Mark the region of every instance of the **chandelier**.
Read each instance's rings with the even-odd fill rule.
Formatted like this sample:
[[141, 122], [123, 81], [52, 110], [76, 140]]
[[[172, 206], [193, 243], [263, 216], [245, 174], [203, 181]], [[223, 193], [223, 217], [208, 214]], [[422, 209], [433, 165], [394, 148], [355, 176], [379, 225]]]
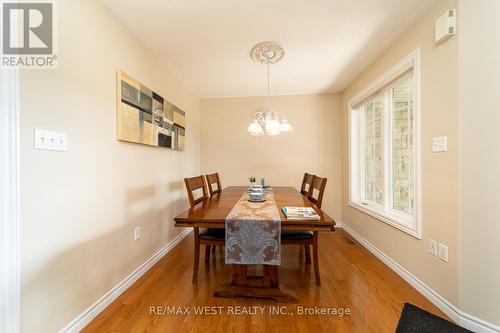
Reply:
[[[248, 132], [253, 136], [260, 136], [266, 134], [271, 136], [278, 135], [283, 132], [288, 132], [293, 129], [283, 112], [273, 112], [269, 106], [266, 106], [263, 111], [253, 113], [254, 120], [248, 127]], [[269, 101], [270, 91], [270, 70], [269, 66], [276, 63], [282, 59], [284, 55], [284, 49], [275, 42], [267, 41], [258, 44], [252, 48], [250, 55], [253, 60], [259, 63], [267, 65], [267, 95]]]

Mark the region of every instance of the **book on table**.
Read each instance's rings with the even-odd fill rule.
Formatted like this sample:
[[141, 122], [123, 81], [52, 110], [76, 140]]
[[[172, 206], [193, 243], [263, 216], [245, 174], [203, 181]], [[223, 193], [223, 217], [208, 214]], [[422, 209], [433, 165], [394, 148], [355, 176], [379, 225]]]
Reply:
[[283, 207], [281, 208], [287, 220], [320, 220], [320, 217], [315, 211], [312, 207]]

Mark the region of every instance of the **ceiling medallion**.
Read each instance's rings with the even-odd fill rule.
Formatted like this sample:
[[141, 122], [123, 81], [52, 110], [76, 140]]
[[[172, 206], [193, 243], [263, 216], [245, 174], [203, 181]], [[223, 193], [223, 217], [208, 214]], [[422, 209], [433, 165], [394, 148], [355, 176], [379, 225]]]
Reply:
[[251, 58], [256, 62], [263, 64], [273, 64], [279, 62], [283, 57], [285, 52], [283, 48], [277, 43], [273, 41], [266, 41], [258, 44], [253, 47], [250, 53]]

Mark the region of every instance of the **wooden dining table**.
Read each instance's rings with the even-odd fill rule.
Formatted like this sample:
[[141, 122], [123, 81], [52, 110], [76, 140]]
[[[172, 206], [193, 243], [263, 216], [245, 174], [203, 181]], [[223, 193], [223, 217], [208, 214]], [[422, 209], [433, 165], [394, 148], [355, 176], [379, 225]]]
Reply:
[[[282, 230], [313, 231], [316, 238], [319, 231], [335, 231], [335, 221], [311, 202], [297, 190], [293, 187], [283, 186], [273, 186], [272, 189], [275, 202], [279, 211]], [[278, 266], [272, 265], [263, 265], [262, 276], [247, 275], [247, 265], [232, 264], [232, 279], [230, 283], [216, 290], [213, 296], [220, 297], [249, 297], [273, 299], [280, 302], [297, 302], [296, 293], [279, 282]], [[247, 186], [229, 186], [203, 202], [177, 216], [174, 220], [176, 227], [211, 228], [224, 228], [226, 218], [248, 188]], [[321, 218], [318, 220], [287, 220], [281, 209], [283, 207], [312, 207]]]

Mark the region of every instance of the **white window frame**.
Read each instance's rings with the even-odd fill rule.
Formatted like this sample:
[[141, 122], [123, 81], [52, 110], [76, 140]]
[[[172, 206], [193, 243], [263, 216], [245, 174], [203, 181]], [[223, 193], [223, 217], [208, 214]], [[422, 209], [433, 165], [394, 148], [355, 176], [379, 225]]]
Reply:
[[[348, 144], [349, 154], [349, 205], [354, 208], [415, 237], [421, 240], [420, 177], [420, 93], [420, 49], [417, 48], [362, 91], [350, 99], [348, 107], [349, 117], [349, 140]], [[392, 106], [392, 88], [398, 84], [406, 76], [401, 76], [412, 66], [408, 65], [413, 63], [413, 71], [415, 91], [414, 120], [414, 149], [415, 179], [414, 214], [410, 215], [393, 209], [393, 196], [392, 181], [393, 163], [391, 159], [392, 155], [392, 120], [392, 112], [386, 109], [387, 104]], [[359, 110], [359, 102], [365, 103], [369, 101], [371, 97], [376, 97], [380, 92], [384, 94], [385, 103], [382, 118], [383, 145], [382, 150], [382, 166], [384, 189], [382, 205], [372, 202], [362, 200], [364, 188], [363, 184], [363, 162], [361, 156], [363, 150], [362, 125], [362, 114]]]

